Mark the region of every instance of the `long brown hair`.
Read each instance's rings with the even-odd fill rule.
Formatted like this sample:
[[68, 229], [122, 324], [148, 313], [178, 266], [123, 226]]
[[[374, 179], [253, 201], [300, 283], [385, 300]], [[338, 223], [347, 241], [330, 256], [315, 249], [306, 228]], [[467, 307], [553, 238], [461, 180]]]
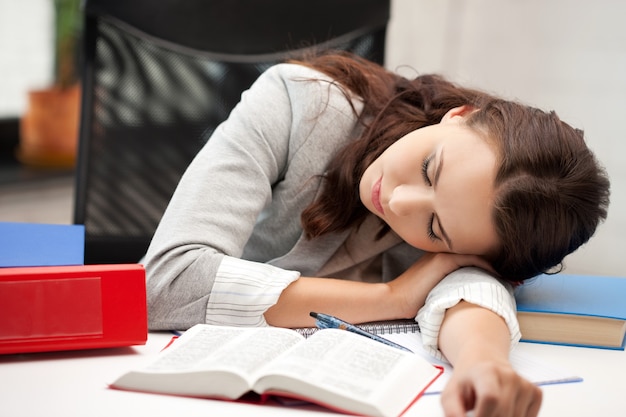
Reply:
[[411, 80], [391, 72], [376, 64], [346, 53], [320, 55], [298, 62], [316, 69], [332, 78], [338, 85], [361, 98], [364, 106], [358, 118], [364, 127], [363, 134], [337, 153], [327, 168], [321, 195], [301, 213], [304, 232], [310, 238], [347, 229], [362, 222], [368, 212], [359, 199], [358, 184], [366, 168], [393, 143], [413, 130], [440, 122], [447, 110], [467, 104], [477, 109], [468, 119], [467, 124], [495, 146], [501, 160], [495, 182], [496, 200], [493, 212], [493, 221], [501, 244], [499, 252], [490, 259], [497, 272], [505, 279], [516, 282], [547, 272], [560, 264], [565, 256], [575, 250], [592, 236], [598, 224], [606, 218], [609, 201], [609, 182], [608, 177], [584, 142], [583, 133], [561, 121], [553, 111], [549, 113], [511, 101], [502, 100], [477, 90], [459, 87], [438, 75], [421, 75]]

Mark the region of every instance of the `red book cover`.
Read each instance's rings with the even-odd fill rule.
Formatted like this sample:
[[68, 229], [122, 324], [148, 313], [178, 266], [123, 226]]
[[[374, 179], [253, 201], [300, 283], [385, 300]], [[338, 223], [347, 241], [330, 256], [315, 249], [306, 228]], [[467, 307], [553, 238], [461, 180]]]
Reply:
[[100, 348], [145, 344], [147, 337], [147, 317], [145, 272], [143, 266], [138, 264], [119, 264], [115, 265], [89, 265], [0, 268], [0, 354]]

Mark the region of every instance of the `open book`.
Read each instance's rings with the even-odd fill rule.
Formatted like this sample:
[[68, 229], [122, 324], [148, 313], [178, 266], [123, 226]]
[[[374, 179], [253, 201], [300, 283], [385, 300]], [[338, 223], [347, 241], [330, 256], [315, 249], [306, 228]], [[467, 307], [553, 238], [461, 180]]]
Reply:
[[237, 399], [252, 391], [264, 397], [275, 395], [306, 400], [342, 412], [373, 416], [394, 417], [403, 413], [434, 381], [443, 371], [420, 356], [395, 348], [343, 330], [333, 329], [321, 330], [307, 338], [293, 330], [278, 328], [237, 328], [200, 324], [191, 328], [142, 368], [124, 374], [111, 384], [112, 388], [177, 395], [229, 399]]

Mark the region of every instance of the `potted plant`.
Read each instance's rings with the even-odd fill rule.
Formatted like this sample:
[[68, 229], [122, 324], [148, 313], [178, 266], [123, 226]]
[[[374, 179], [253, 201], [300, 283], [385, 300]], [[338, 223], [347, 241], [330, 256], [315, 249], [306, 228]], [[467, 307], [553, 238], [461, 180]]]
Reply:
[[78, 73], [78, 49], [81, 35], [82, 19], [80, 0], [54, 0], [54, 81], [49, 88], [30, 91], [28, 95], [28, 107], [20, 122], [20, 142], [18, 150], [18, 159], [25, 164], [40, 167], [72, 168], [75, 164], [80, 110], [80, 89]]

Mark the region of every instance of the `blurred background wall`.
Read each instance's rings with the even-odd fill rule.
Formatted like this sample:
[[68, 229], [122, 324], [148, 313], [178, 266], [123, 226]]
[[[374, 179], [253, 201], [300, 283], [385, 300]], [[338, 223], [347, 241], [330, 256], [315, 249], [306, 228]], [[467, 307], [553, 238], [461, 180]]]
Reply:
[[[588, 143], [605, 166], [612, 180], [612, 201], [607, 222], [602, 225], [589, 243], [566, 259], [566, 271], [572, 273], [626, 276], [622, 261], [626, 254], [624, 242], [626, 231], [626, 126], [624, 122], [626, 110], [626, 26], [622, 23], [626, 12], [626, 2], [614, 0], [392, 0], [392, 15], [388, 36], [387, 67], [408, 76], [432, 72], [442, 73], [454, 81], [549, 110], [554, 109], [564, 120], [585, 131]], [[0, 118], [15, 116], [23, 111], [25, 90], [48, 84], [53, 60], [49, 54], [51, 0], [0, 0]], [[6, 187], [0, 193], [0, 221], [71, 222], [72, 181], [46, 183], [45, 189]]]

